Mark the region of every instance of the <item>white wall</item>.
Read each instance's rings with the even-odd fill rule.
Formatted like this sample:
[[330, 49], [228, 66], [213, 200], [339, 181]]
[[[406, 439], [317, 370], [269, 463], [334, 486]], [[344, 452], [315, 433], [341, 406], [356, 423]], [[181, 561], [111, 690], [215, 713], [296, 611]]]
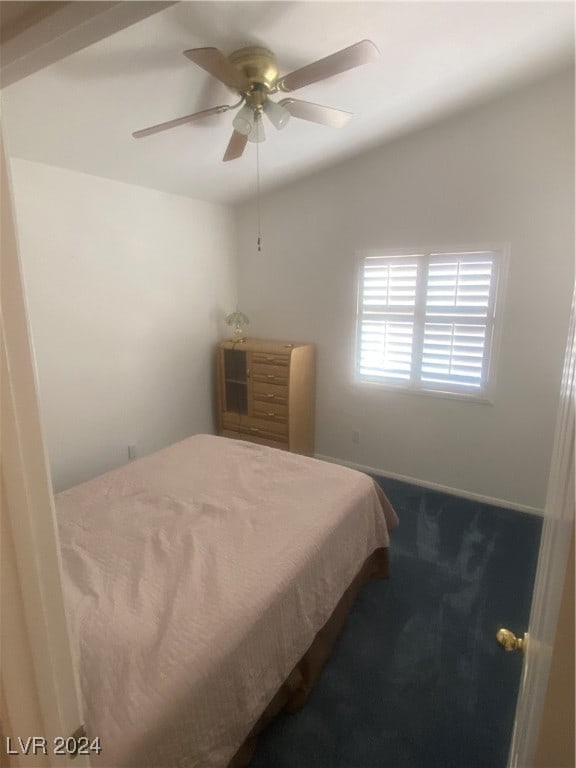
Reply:
[[233, 217], [229, 208], [13, 158], [11, 167], [19, 239], [39, 381], [41, 407], [55, 491], [61, 490], [128, 461], [127, 445], [136, 444], [140, 456], [196, 432], [213, 431], [213, 353], [216, 340], [223, 335], [222, 318], [236, 306]]
[[[263, 253], [254, 248], [256, 220], [254, 203], [237, 208], [240, 247], [239, 270], [239, 305], [251, 318], [251, 335], [316, 342], [318, 355], [316, 453], [403, 476], [523, 506], [543, 508], [573, 281], [574, 238], [573, 83], [571, 73], [564, 72], [453, 116], [330, 169], [266, 195], [262, 203]], [[496, 361], [497, 385], [493, 406], [353, 385], [351, 365], [354, 341], [357, 252], [364, 248], [468, 245], [509, 243], [510, 257], [500, 353]], [[352, 444], [351, 431], [360, 431], [360, 444]]]

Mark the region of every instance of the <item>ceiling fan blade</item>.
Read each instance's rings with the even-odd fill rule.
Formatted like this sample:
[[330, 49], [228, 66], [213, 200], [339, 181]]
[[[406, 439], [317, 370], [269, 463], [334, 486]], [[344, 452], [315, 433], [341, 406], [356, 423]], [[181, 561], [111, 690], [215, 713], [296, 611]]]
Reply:
[[251, 86], [251, 82], [240, 70], [233, 66], [229, 60], [216, 47], [203, 47], [205, 48], [191, 49], [183, 52], [185, 56], [228, 87], [242, 91], [248, 90]]
[[172, 120], [143, 129], [137, 131], [131, 134], [135, 138], [142, 138], [153, 134], [207, 117], [211, 115], [222, 113], [228, 111], [231, 107], [227, 105], [222, 105], [194, 113], [190, 115]]
[[287, 109], [291, 116], [321, 124], [330, 127], [342, 127], [352, 118], [352, 113], [341, 110], [291, 98], [285, 98], [278, 103]]
[[276, 84], [279, 90], [286, 92], [292, 91], [315, 82], [328, 78], [355, 67], [365, 64], [378, 58], [379, 52], [375, 44], [369, 40], [363, 40], [355, 44], [297, 70], [279, 79]]
[[224, 162], [239, 158], [243, 153], [246, 146], [248, 137], [247, 136], [236, 131], [233, 131], [232, 135], [223, 158]]

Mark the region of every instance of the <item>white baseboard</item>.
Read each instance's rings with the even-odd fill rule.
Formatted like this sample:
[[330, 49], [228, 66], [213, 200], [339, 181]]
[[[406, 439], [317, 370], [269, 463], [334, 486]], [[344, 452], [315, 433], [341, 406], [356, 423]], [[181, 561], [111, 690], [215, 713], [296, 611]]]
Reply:
[[322, 460], [342, 465], [368, 474], [400, 481], [433, 490], [483, 503], [536, 515], [543, 516], [543, 509], [495, 498], [418, 479], [362, 465], [342, 459], [335, 458], [318, 454], [314, 454], [316, 458]]

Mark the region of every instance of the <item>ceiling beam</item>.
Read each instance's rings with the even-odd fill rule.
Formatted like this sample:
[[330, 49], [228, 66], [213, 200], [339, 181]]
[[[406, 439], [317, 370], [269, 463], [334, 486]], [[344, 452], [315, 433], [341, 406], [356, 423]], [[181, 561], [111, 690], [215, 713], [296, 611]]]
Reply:
[[108, 36], [174, 4], [174, 2], [0, 2], [0, 87], [5, 87]]

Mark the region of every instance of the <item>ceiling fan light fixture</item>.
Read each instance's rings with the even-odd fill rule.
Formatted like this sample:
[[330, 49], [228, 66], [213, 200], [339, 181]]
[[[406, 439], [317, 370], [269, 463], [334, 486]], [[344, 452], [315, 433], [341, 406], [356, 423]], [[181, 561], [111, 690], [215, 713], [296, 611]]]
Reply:
[[263, 107], [264, 111], [276, 129], [279, 130], [283, 129], [287, 124], [290, 118], [290, 113], [285, 107], [280, 104], [269, 99], [267, 99]]
[[133, 137], [137, 139], [190, 123], [208, 116], [222, 113], [239, 108], [233, 120], [234, 129], [223, 157], [224, 162], [239, 158], [244, 152], [248, 141], [259, 143], [266, 140], [262, 115], [266, 114], [277, 130], [283, 129], [292, 117], [332, 127], [341, 127], [350, 119], [351, 113], [313, 103], [291, 98], [273, 101], [268, 97], [273, 94], [290, 92], [326, 79], [375, 60], [379, 54], [377, 47], [369, 40], [363, 40], [280, 77], [275, 54], [263, 46], [246, 46], [226, 56], [215, 47], [205, 47], [183, 51], [186, 57], [237, 94], [240, 100], [233, 104], [217, 106], [133, 132]]
[[254, 126], [248, 135], [248, 141], [255, 143], [260, 143], [265, 141], [265, 134], [261, 111], [254, 112]]
[[249, 135], [255, 127], [255, 117], [253, 108], [249, 104], [244, 104], [233, 119], [233, 126], [236, 131], [244, 135]]

